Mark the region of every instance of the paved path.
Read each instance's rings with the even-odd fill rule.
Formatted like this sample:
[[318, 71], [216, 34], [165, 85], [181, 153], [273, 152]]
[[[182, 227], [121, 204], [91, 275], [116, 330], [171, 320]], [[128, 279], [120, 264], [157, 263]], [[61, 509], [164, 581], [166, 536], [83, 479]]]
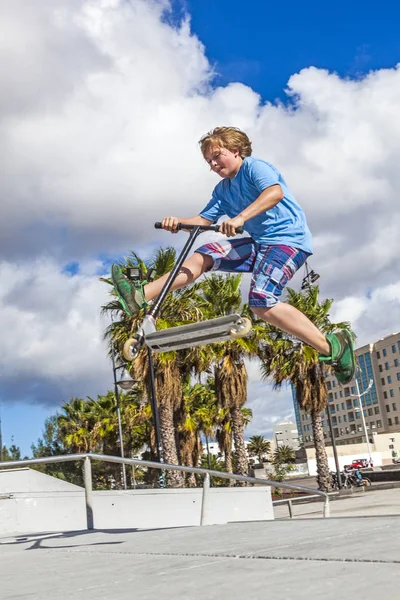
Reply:
[[220, 526], [139, 531], [101, 531], [0, 537], [0, 600], [22, 599], [37, 600], [71, 599], [76, 600], [179, 599], [210, 600], [227, 598], [305, 600], [317, 595], [325, 600], [357, 599], [372, 600], [382, 596], [387, 600], [398, 600], [400, 596], [400, 489], [366, 493], [354, 499], [342, 499], [332, 503], [332, 518], [320, 519], [311, 511], [311, 518], [282, 519], [272, 522], [236, 523]]
[[[330, 511], [332, 517], [380, 516], [400, 516], [400, 487], [386, 490], [374, 490], [364, 491], [361, 489], [351, 494], [345, 495], [330, 502]], [[293, 514], [294, 518], [302, 517], [313, 518], [320, 518], [322, 514], [322, 504], [319, 502], [308, 502], [303, 504], [295, 504], [293, 507]], [[288, 518], [288, 506], [282, 505], [276, 505], [274, 511], [276, 519], [284, 518]], [[400, 588], [399, 590], [399, 600], [400, 600]]]

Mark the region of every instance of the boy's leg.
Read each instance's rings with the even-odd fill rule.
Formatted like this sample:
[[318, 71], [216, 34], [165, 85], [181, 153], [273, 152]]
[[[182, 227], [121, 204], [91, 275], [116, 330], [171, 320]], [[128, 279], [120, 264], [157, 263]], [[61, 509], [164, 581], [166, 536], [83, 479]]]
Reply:
[[355, 359], [352, 335], [345, 330], [324, 336], [318, 329], [306, 316], [293, 306], [280, 302], [279, 298], [286, 284], [305, 261], [308, 255], [300, 250], [283, 246], [262, 247], [257, 257], [252, 280], [249, 303], [250, 307], [256, 315], [265, 321], [297, 338], [316, 349], [320, 355], [319, 359], [333, 366], [336, 376], [341, 383], [347, 383], [355, 376]]
[[[178, 275], [171, 286], [171, 291], [182, 288], [194, 281], [205, 272], [211, 269], [215, 269], [227, 271], [248, 272], [252, 270], [256, 254], [254, 241], [250, 238], [241, 238], [233, 240], [227, 240], [206, 244], [197, 249], [191, 257], [184, 262]], [[113, 265], [111, 271], [113, 284], [125, 312], [130, 316], [134, 315], [147, 305], [147, 302], [158, 296], [169, 275], [169, 273], [156, 280], [145, 285], [130, 280], [124, 275], [120, 266]]]
[[340, 330], [330, 334], [325, 337], [307, 317], [296, 308], [283, 302], [280, 302], [273, 307], [264, 309], [252, 309], [261, 319], [299, 339], [319, 352], [319, 360], [331, 365], [334, 369], [337, 378], [341, 383], [346, 384], [350, 382], [355, 376], [355, 359], [353, 341], [351, 334], [346, 330]]
[[[116, 291], [125, 312], [130, 316], [138, 313], [140, 309], [146, 307], [147, 302], [155, 298], [159, 295], [169, 276], [168, 273], [157, 279], [144, 285], [140, 282], [136, 282], [128, 279], [123, 273], [121, 267], [117, 265], [112, 265], [111, 276]], [[195, 252], [191, 257], [184, 262], [177, 276], [173, 282], [170, 291], [180, 289], [193, 282], [202, 274], [213, 266], [213, 261], [212, 257]]]
[[330, 346], [325, 337], [320, 331], [304, 314], [294, 307], [288, 304], [279, 301], [275, 306], [268, 308], [252, 308], [253, 312], [261, 319], [299, 339], [305, 343], [315, 348], [320, 354], [330, 356]]

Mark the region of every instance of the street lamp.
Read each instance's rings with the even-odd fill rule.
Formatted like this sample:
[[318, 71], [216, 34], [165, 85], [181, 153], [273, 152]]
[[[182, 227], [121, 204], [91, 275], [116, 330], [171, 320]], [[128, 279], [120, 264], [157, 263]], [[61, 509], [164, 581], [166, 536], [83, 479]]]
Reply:
[[[119, 433], [121, 459], [124, 458], [124, 446], [122, 428], [120, 406], [120, 399], [118, 385], [123, 390], [128, 390], [132, 388], [135, 382], [127, 371], [124, 365], [115, 365], [115, 355], [116, 353], [114, 344], [112, 346], [112, 361], [114, 385], [114, 389], [116, 401], [117, 416]], [[123, 481], [124, 489], [127, 489], [126, 467], [123, 462], [122, 467]], [[116, 373], [119, 369], [123, 369], [121, 377], [118, 382], [117, 380]]]
[[307, 288], [311, 288], [311, 285], [317, 281], [320, 277], [320, 275], [313, 270], [310, 271], [308, 267], [308, 263], [306, 261], [305, 266], [306, 274], [302, 281], [301, 288], [301, 290], [305, 290]]
[[363, 393], [360, 393], [357, 377], [357, 375], [355, 379], [356, 384], [357, 394], [350, 394], [350, 396], [359, 398], [360, 407], [362, 420], [368, 451], [370, 463], [371, 465], [372, 459], [370, 446], [369, 437], [367, 431], [364, 414], [363, 409], [362, 402], [361, 400], [362, 396], [366, 395], [372, 387], [373, 383], [373, 379], [370, 379], [368, 387]]

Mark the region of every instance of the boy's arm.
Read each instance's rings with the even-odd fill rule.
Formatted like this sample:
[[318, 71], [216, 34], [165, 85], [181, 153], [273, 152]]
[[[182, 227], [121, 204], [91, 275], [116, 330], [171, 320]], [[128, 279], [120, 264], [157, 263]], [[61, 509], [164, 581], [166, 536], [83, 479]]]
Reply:
[[165, 217], [162, 221], [162, 228], [169, 231], [173, 233], [177, 233], [178, 231], [177, 227], [178, 223], [185, 225], [210, 225], [214, 222], [198, 215], [185, 219], [174, 217]]
[[277, 184], [269, 187], [263, 190], [255, 201], [247, 207], [238, 215], [234, 218], [224, 221], [221, 225], [220, 232], [223, 233], [229, 237], [234, 236], [237, 228], [244, 226], [245, 222], [272, 208], [282, 200], [284, 196], [281, 186]]

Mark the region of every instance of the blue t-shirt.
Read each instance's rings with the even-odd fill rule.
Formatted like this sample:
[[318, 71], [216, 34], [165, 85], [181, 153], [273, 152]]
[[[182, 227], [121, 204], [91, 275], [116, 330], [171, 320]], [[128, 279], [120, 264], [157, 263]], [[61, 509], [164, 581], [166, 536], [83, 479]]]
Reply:
[[215, 222], [223, 215], [233, 218], [257, 199], [263, 190], [278, 183], [281, 187], [284, 195], [283, 199], [272, 208], [249, 220], [244, 225], [245, 229], [257, 243], [271, 245], [285, 245], [297, 248], [312, 254], [312, 237], [303, 211], [288, 187], [280, 172], [271, 163], [252, 157], [246, 157], [234, 179], [225, 178], [215, 187], [210, 201], [199, 215], [205, 219]]

